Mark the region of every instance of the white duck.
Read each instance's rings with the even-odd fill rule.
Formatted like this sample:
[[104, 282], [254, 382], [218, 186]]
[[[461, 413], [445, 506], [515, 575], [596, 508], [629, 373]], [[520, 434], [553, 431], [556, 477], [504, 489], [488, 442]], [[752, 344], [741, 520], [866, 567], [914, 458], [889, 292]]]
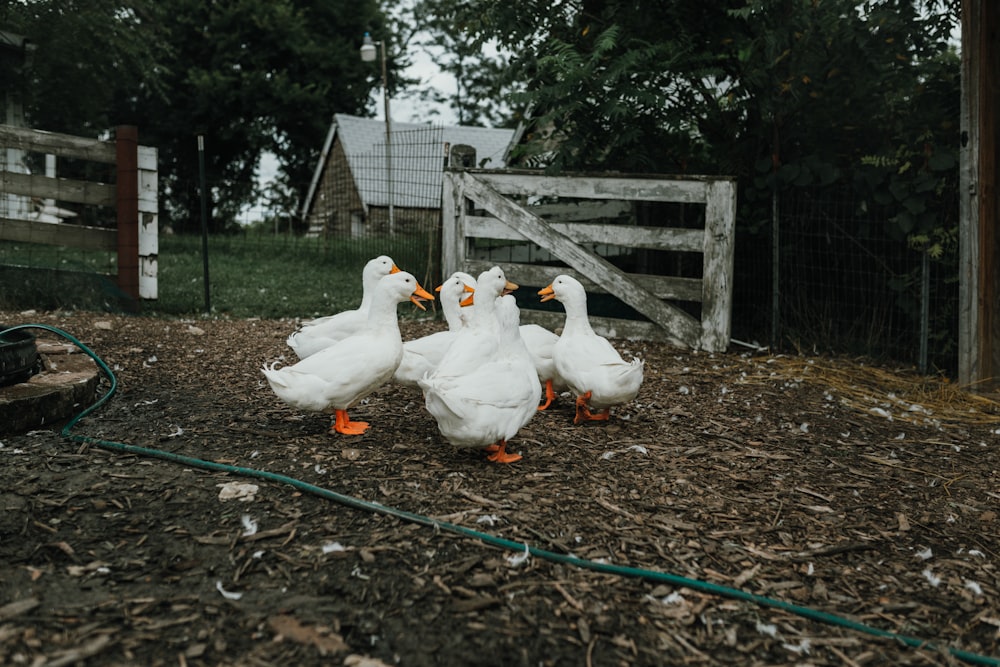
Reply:
[[558, 392], [567, 388], [566, 383], [556, 369], [553, 357], [553, 349], [560, 336], [537, 324], [522, 324], [518, 329], [535, 367], [539, 380], [544, 386], [545, 402], [538, 406], [538, 410], [544, 410], [548, 408]]
[[476, 281], [473, 295], [472, 316], [468, 325], [460, 329], [432, 375], [441, 375], [445, 376], [462, 375], [493, 358], [499, 344], [495, 311], [497, 298], [506, 292], [515, 290], [519, 286], [508, 281], [502, 269], [496, 266], [480, 274]]
[[[456, 271], [448, 278], [451, 280], [457, 277], [463, 284], [473, 289], [460, 292], [458, 297], [459, 307], [454, 307], [454, 301], [448, 305], [442, 298], [442, 309], [448, 329], [452, 331], [456, 331], [466, 326], [470, 323], [475, 311], [472, 299], [466, 297], [475, 291], [476, 283], [476, 278], [466, 272]], [[444, 283], [437, 287], [436, 291], [442, 292], [444, 288]]]
[[[546, 287], [539, 291], [543, 301], [557, 299], [564, 305], [566, 317], [562, 333], [553, 348], [553, 359], [557, 370], [576, 397], [576, 414], [574, 420], [576, 424], [589, 420], [608, 420], [611, 406], [619, 405], [634, 399], [642, 383], [644, 362], [638, 358], [626, 363], [609, 341], [594, 332], [588, 319], [586, 293], [581, 283], [569, 275], [559, 275]], [[592, 413], [591, 407], [599, 411]]]
[[[471, 301], [465, 297], [473, 292], [476, 284], [475, 278], [465, 272], [456, 272], [437, 289], [448, 329], [440, 331], [403, 343], [403, 357], [393, 377], [394, 381], [405, 386], [417, 387], [419, 379], [436, 368], [459, 331], [468, 323], [462, 313], [467, 309], [472, 310]], [[467, 308], [463, 308], [463, 303], [468, 304]]]
[[[521, 459], [521, 455], [506, 453], [507, 442], [536, 414], [542, 388], [533, 364], [518, 330], [519, 313], [514, 296], [506, 295], [498, 298], [488, 296], [488, 300], [496, 301], [495, 323], [497, 328], [498, 347], [489, 360], [467, 369], [465, 373], [456, 375], [433, 374], [421, 379], [420, 384], [424, 392], [427, 409], [436, 419], [440, 431], [453, 446], [483, 448], [490, 452], [489, 460], [508, 464]], [[493, 310], [492, 306], [483, 309], [483, 285], [481, 277], [476, 294], [479, 298], [476, 317], [482, 317], [485, 310]]]
[[332, 315], [318, 318], [302, 323], [299, 329], [291, 334], [286, 341], [300, 359], [304, 359], [332, 344], [355, 333], [366, 325], [369, 309], [371, 305], [375, 289], [382, 277], [399, 271], [393, 260], [385, 254], [368, 261], [362, 272], [362, 300], [357, 309], [343, 311]]
[[364, 433], [368, 426], [367, 422], [350, 422], [347, 410], [390, 379], [402, 356], [402, 343], [396, 312], [396, 305], [409, 299], [423, 309], [418, 299], [433, 299], [432, 295], [424, 290], [413, 276], [406, 272], [398, 271], [381, 278], [373, 292], [366, 324], [357, 332], [290, 366], [277, 369], [277, 361], [261, 368], [275, 394], [283, 401], [301, 410], [334, 413], [335, 419], [331, 432], [353, 435]]

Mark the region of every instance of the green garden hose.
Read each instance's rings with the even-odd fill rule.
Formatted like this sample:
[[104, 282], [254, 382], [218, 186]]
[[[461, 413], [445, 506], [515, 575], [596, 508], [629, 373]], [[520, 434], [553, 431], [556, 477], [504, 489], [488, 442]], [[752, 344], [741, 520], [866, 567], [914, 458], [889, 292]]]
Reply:
[[[348, 496], [287, 476], [266, 471], [218, 463], [176, 454], [170, 452], [99, 439], [70, 433], [77, 423], [112, 397], [117, 387], [117, 381], [111, 369], [92, 351], [73, 336], [57, 328], [40, 324], [27, 324], [6, 329], [0, 333], [26, 328], [44, 329], [67, 339], [92, 358], [110, 382], [110, 389], [93, 404], [71, 419], [62, 429], [61, 436], [76, 442], [95, 445], [110, 450], [169, 461], [205, 470], [216, 471], [290, 485], [294, 488], [360, 510], [385, 515], [471, 538], [496, 547], [529, 554], [546, 560], [604, 573], [662, 583], [729, 598], [751, 602], [760, 606], [778, 609], [809, 619], [900, 642], [909, 647], [938, 651], [942, 648], [929, 641], [876, 628], [837, 615], [740, 590], [668, 573], [597, 562], [541, 549], [421, 515]], [[970, 664], [1000, 667], [1000, 660], [947, 646], [949, 654]]]

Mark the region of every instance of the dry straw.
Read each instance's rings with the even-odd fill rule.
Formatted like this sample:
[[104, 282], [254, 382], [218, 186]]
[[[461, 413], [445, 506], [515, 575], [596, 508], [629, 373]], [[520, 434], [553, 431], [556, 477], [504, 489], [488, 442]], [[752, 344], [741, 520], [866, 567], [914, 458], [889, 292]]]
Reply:
[[779, 355], [767, 358], [763, 364], [772, 380], [775, 375], [788, 380], [801, 381], [826, 387], [843, 404], [864, 412], [911, 423], [938, 423], [944, 426], [977, 425], [986, 426], [1000, 423], [1000, 404], [995, 395], [974, 392], [968, 387], [959, 386], [943, 376], [922, 375], [912, 370], [882, 368], [853, 360], [826, 358], [822, 359]]

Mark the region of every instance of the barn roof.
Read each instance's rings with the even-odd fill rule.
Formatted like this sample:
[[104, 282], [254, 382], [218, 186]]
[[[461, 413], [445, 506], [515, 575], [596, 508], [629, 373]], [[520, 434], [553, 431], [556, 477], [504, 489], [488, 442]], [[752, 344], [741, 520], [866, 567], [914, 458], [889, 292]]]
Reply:
[[[393, 202], [395, 207], [439, 208], [442, 176], [446, 147], [461, 144], [473, 146], [476, 150], [476, 167], [499, 168], [504, 167], [504, 155], [513, 136], [513, 130], [463, 126], [437, 126], [426, 124], [392, 122], [391, 127], [392, 148]], [[335, 114], [310, 186], [304, 211], [308, 214], [316, 189], [327, 166], [330, 151], [337, 137], [343, 146], [353, 181], [365, 206], [388, 206], [388, 185], [385, 144], [385, 121], [342, 114]]]

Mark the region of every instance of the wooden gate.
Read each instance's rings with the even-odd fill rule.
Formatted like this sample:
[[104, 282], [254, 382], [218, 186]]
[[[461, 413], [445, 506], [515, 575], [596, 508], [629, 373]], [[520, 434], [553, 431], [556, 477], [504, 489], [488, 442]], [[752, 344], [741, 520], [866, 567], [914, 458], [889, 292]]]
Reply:
[[[442, 267], [445, 277], [458, 269], [475, 275], [495, 264], [502, 266], [510, 279], [521, 284], [544, 286], [561, 273], [573, 275], [582, 281], [590, 293], [611, 293], [650, 321], [590, 316], [594, 328], [604, 336], [667, 342], [679, 346], [714, 352], [724, 351], [730, 343], [736, 195], [734, 179], [710, 177], [550, 176], [520, 171], [447, 170], [444, 179], [442, 247]], [[601, 207], [613, 202], [635, 203], [643, 201], [704, 205], [704, 227], [700, 229], [677, 228], [632, 224], [601, 223]], [[701, 278], [624, 272], [593, 249], [602, 244], [621, 248], [696, 253], [702, 256]], [[470, 241], [478, 238], [531, 242], [565, 267], [537, 263], [481, 261], [470, 256]], [[571, 200], [579, 210], [595, 212], [589, 223], [579, 213], [573, 222], [548, 221], [539, 216], [539, 203]], [[562, 324], [563, 314], [530, 310], [522, 307], [522, 321], [536, 322], [554, 329]], [[700, 319], [694, 315], [670, 301], [700, 303]]]
[[[120, 289], [134, 299], [157, 299], [158, 210], [157, 185], [157, 152], [155, 148], [138, 145], [136, 127], [118, 126], [114, 141], [103, 141], [0, 124], [0, 150], [6, 150], [12, 157], [2, 161], [8, 166], [0, 171], [0, 195], [7, 198], [8, 215], [0, 218], [0, 240], [117, 251], [117, 282]], [[18, 154], [33, 152], [115, 165], [117, 184], [59, 178], [52, 175], [21, 173], [15, 168]], [[31, 199], [111, 207], [116, 210], [115, 227], [96, 227], [45, 221], [17, 202]]]

